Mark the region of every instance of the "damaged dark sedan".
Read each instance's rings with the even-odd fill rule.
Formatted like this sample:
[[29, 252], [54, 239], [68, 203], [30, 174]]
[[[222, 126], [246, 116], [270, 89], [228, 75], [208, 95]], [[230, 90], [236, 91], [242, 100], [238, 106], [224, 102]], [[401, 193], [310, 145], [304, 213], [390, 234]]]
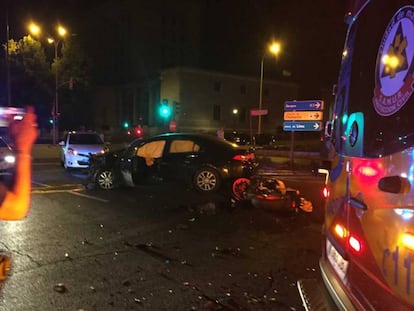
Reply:
[[179, 181], [184, 182], [192, 186], [197, 190], [204, 193], [216, 191], [222, 187], [227, 181], [230, 185], [235, 179], [242, 177], [250, 177], [257, 165], [254, 150], [243, 148], [235, 144], [211, 135], [192, 133], [165, 133], [145, 139], [137, 139], [133, 141], [124, 149], [101, 155], [95, 155], [90, 158], [89, 181], [103, 189], [111, 189], [121, 186], [133, 187], [139, 184], [167, 181]]

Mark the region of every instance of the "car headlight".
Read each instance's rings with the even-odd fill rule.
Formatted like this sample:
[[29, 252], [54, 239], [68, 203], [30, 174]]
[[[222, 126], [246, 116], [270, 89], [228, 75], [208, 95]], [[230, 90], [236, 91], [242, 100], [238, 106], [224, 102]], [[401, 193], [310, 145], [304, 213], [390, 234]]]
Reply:
[[15, 156], [13, 155], [9, 155], [5, 157], [5, 162], [12, 164], [15, 163]]

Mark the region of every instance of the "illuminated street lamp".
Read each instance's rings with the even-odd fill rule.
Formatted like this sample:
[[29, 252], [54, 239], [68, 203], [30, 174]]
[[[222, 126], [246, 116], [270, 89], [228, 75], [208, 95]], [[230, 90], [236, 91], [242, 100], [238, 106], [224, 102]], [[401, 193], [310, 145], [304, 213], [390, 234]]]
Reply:
[[233, 116], [233, 124], [234, 122], [233, 127], [235, 131], [237, 117], [238, 113], [239, 112], [237, 108], [235, 108], [232, 110]]
[[[263, 91], [263, 81], [264, 63], [264, 59], [266, 55], [266, 53], [264, 53], [262, 59], [261, 58], [260, 76], [260, 80], [259, 101], [259, 110], [260, 112], [258, 116], [258, 134], [261, 134], [261, 126], [262, 116], [261, 109], [262, 111]], [[280, 43], [275, 41], [276, 42], [272, 42], [268, 47], [268, 50], [265, 52], [268, 52], [277, 57], [281, 50], [281, 45]]]
[[[53, 144], [55, 144], [57, 140], [58, 136], [58, 126], [57, 124], [59, 112], [58, 106], [59, 107], [58, 103], [59, 95], [58, 97], [59, 81], [59, 72], [58, 68], [59, 64], [58, 50], [59, 44], [66, 35], [67, 31], [62, 25], [58, 25], [56, 29], [57, 36], [56, 38], [52, 37], [47, 37], [47, 42], [54, 45], [54, 52], [55, 74], [55, 98], [53, 110]], [[41, 28], [36, 24], [32, 22], [29, 26], [29, 30], [31, 34], [35, 36], [39, 36], [41, 32]]]
[[33, 22], [31, 22], [28, 27], [30, 33], [35, 36], [39, 36], [41, 32], [41, 30], [40, 26], [39, 26]]

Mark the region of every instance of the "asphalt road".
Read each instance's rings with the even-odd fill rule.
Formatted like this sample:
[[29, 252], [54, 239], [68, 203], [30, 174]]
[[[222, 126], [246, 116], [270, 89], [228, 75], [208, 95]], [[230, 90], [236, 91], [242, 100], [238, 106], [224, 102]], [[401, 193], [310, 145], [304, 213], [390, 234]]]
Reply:
[[12, 273], [1, 289], [0, 310], [66, 310], [279, 310], [303, 310], [295, 284], [298, 279], [318, 276], [322, 206], [318, 193], [324, 178], [307, 175], [291, 175], [283, 177], [287, 185], [302, 184], [301, 192], [314, 202], [314, 212], [294, 214], [255, 209], [250, 206], [232, 206], [226, 192], [203, 196], [178, 184], [166, 184], [143, 186], [133, 189], [117, 189], [113, 191], [87, 190], [83, 187], [85, 175], [81, 172], [66, 173], [56, 160], [39, 162], [34, 164], [32, 207], [29, 216], [22, 221], [4, 222], [0, 225], [1, 247], [12, 257]]

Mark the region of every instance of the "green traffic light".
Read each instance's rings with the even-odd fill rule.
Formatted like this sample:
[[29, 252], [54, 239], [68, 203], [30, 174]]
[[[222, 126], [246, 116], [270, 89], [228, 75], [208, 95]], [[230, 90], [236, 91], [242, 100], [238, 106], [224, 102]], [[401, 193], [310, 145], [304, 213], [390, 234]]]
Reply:
[[123, 125], [124, 128], [128, 128], [129, 127], [129, 123], [128, 122], [124, 122]]
[[159, 112], [160, 116], [164, 118], [169, 118], [171, 114], [171, 109], [170, 107], [166, 105], [162, 105], [161, 107], [160, 105]]

